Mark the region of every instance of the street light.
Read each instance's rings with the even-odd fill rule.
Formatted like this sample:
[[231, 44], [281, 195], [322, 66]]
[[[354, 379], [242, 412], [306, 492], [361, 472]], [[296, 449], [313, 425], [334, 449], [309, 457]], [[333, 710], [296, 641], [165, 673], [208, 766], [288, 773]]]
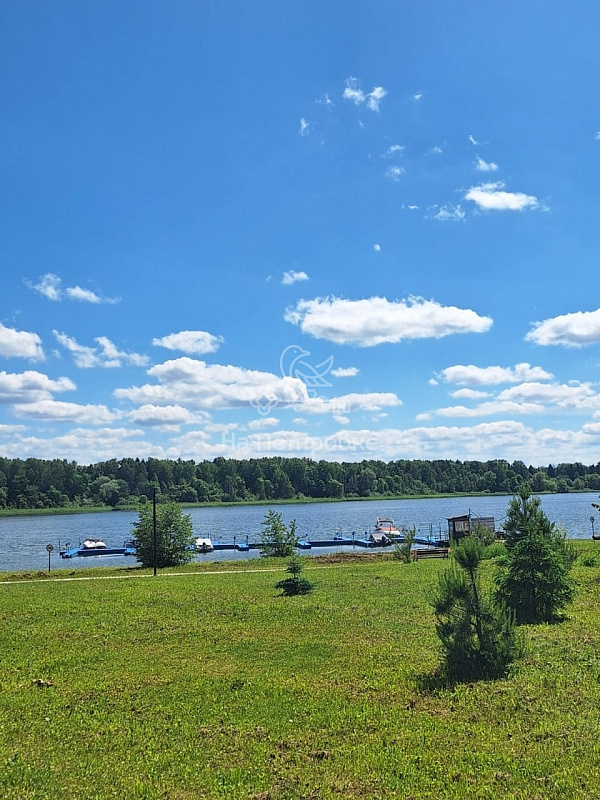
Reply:
[[595, 537], [594, 528], [594, 524], [595, 520], [594, 516], [590, 516], [590, 520], [592, 528], [592, 539], [597, 538]]

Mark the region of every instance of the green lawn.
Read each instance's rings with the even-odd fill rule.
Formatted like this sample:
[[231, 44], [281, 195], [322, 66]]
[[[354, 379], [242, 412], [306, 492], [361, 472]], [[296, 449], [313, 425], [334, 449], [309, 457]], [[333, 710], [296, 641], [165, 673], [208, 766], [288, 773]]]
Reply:
[[[508, 680], [424, 689], [440, 658], [429, 601], [447, 561], [431, 560], [405, 565], [380, 555], [372, 559], [308, 560], [305, 575], [319, 584], [313, 595], [282, 599], [273, 588], [282, 572], [240, 572], [247, 564], [213, 575], [208, 564], [181, 577], [130, 571], [117, 580], [61, 581], [65, 570], [44, 582], [23, 581], [0, 585], [0, 796], [7, 799], [56, 798], [170, 798], [253, 798], [263, 800], [302, 798], [589, 798], [600, 796], [600, 566], [575, 566], [579, 592], [565, 623], [526, 628], [527, 653]], [[283, 563], [270, 561], [251, 566], [270, 567]], [[77, 570], [77, 577], [101, 573]]]

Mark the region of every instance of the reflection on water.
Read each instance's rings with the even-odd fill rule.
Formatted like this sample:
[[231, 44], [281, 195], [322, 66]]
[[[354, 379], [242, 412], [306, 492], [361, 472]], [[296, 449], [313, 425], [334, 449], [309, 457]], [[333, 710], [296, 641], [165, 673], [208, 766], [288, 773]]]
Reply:
[[[336, 532], [364, 534], [371, 531], [377, 516], [392, 517], [399, 526], [416, 527], [422, 536], [447, 530], [446, 518], [471, 512], [474, 516], [495, 516], [497, 529], [501, 526], [510, 497], [461, 497], [450, 498], [298, 504], [275, 507], [287, 522], [296, 518], [299, 538], [330, 539]], [[62, 560], [58, 554], [59, 547], [69, 540], [74, 545], [86, 538], [102, 538], [109, 547], [122, 546], [125, 540], [131, 537], [132, 525], [137, 516], [136, 512], [109, 512], [100, 514], [81, 514], [60, 516], [0, 518], [0, 571], [47, 569], [48, 559], [45, 547], [47, 543], [53, 543], [52, 568], [73, 569], [94, 566], [135, 565], [134, 558], [119, 556], [101, 556]], [[244, 541], [247, 535], [251, 542], [260, 539], [261, 523], [269, 506], [189, 508], [196, 536], [209, 537], [216, 541]], [[598, 493], [542, 495], [542, 505], [549, 518], [566, 529], [569, 538], [589, 538], [591, 534], [590, 516], [595, 512], [590, 503], [598, 501]], [[200, 555], [197, 559], [207, 561], [249, 559], [258, 557], [258, 551], [245, 552], [227, 551]]]

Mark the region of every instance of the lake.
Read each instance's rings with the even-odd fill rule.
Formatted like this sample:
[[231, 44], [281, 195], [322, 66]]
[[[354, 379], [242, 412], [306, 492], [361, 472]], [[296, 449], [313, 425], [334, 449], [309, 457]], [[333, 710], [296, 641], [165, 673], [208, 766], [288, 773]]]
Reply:
[[[346, 535], [356, 532], [357, 536], [372, 531], [377, 516], [392, 517], [398, 526], [416, 527], [422, 536], [447, 531], [446, 518], [471, 513], [476, 516], [494, 516], [498, 530], [505, 516], [509, 497], [461, 497], [457, 498], [418, 498], [406, 500], [380, 500], [274, 506], [282, 515], [285, 522], [296, 519], [299, 538], [329, 539], [339, 531]], [[108, 512], [104, 513], [52, 516], [0, 517], [0, 571], [45, 570], [49, 566], [45, 544], [52, 543], [55, 549], [51, 556], [52, 569], [62, 568], [71, 570], [82, 567], [132, 565], [136, 563], [133, 557], [108, 556], [63, 559], [58, 556], [59, 547], [69, 540], [74, 545], [86, 538], [102, 538], [109, 547], [120, 547], [131, 535], [133, 522], [137, 519], [137, 512]], [[216, 541], [244, 540], [247, 534], [251, 542], [260, 538], [262, 521], [269, 506], [198, 507], [188, 510], [197, 536], [209, 537]], [[550, 519], [566, 529], [569, 538], [584, 539], [591, 537], [590, 515], [594, 514], [598, 519], [596, 530], [600, 530], [600, 515], [590, 504], [599, 501], [597, 492], [589, 493], [542, 495], [542, 507]], [[212, 561], [258, 558], [258, 552], [225, 551], [197, 556], [198, 560]], [[332, 552], [321, 547], [318, 552]]]

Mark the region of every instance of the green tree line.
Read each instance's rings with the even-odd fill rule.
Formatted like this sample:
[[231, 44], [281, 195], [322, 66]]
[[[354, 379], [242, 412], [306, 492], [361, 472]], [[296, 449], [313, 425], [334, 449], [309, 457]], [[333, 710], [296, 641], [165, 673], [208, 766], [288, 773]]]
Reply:
[[0, 458], [0, 508], [46, 508], [137, 505], [152, 496], [153, 487], [158, 487], [161, 501], [185, 503], [233, 502], [248, 500], [289, 500], [307, 498], [383, 497], [397, 495], [421, 495], [463, 492], [470, 494], [500, 492], [512, 494], [527, 480], [534, 492], [600, 491], [600, 463], [590, 467], [580, 463], [550, 465], [546, 467], [528, 467], [521, 461], [508, 462], [501, 459], [491, 461], [413, 460], [348, 462], [316, 461], [306, 458], [285, 458], [273, 457], [244, 460], [219, 458], [202, 462], [148, 458], [122, 458], [84, 466], [73, 461]]
[[208, 461], [124, 458], [85, 466], [65, 460], [17, 459], [0, 458], [0, 508], [22, 509], [101, 506], [118, 507], [137, 505], [151, 498], [153, 487], [158, 486], [161, 501], [188, 503], [287, 500], [309, 498], [348, 498], [405, 495], [418, 496], [441, 493], [514, 493], [526, 479], [534, 492], [564, 492], [584, 490], [600, 491], [600, 463], [591, 467], [578, 463], [533, 467], [516, 460], [512, 464], [506, 461], [402, 460], [387, 462], [372, 460], [343, 463], [297, 458], [270, 457], [246, 460], [218, 458]]

